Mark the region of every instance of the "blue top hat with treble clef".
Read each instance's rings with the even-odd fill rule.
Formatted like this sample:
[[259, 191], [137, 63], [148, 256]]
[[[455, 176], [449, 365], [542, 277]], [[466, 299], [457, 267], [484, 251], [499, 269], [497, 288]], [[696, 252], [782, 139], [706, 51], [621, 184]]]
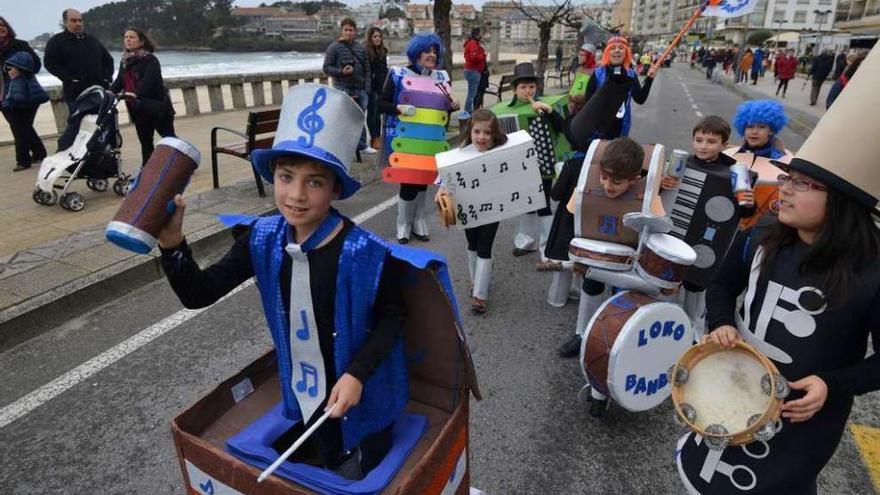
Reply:
[[312, 83], [296, 85], [284, 96], [280, 117], [272, 148], [252, 151], [251, 162], [260, 175], [269, 182], [273, 182], [272, 162], [277, 157], [287, 155], [297, 155], [309, 157], [329, 167], [338, 176], [341, 187], [340, 199], [344, 199], [355, 193], [361, 186], [360, 182], [351, 177], [349, 172], [364, 125], [364, 113], [356, 103], [345, 93], [327, 86]]

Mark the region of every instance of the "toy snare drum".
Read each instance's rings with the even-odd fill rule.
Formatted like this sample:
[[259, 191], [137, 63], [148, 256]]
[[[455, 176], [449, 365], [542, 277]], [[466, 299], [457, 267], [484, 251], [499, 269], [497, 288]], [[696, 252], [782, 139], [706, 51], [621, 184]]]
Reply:
[[744, 445], [756, 440], [769, 441], [776, 433], [776, 423], [780, 416], [782, 402], [789, 392], [788, 384], [771, 361], [748, 344], [741, 341], [733, 348], [725, 348], [711, 341], [691, 347], [678, 360], [669, 373], [672, 383], [672, 396], [677, 415], [686, 425], [704, 438], [709, 448], [721, 451], [729, 445]]
[[597, 391], [612, 398], [625, 409], [636, 412], [650, 409], [662, 403], [670, 394], [667, 377], [667, 371], [676, 358], [690, 346], [693, 338], [690, 319], [680, 306], [667, 302], [661, 302], [650, 296], [638, 292], [624, 291], [613, 296], [601, 305], [589, 323], [581, 346], [580, 361], [583, 372], [592, 387]]
[[591, 239], [573, 238], [569, 247], [569, 257], [573, 262], [614, 271], [626, 271], [631, 269], [635, 258], [635, 250], [629, 246], [625, 245]]
[[667, 234], [651, 234], [646, 241], [642, 252], [636, 264], [637, 271], [647, 282], [664, 289], [673, 289], [678, 287], [682, 281], [688, 266], [693, 265], [696, 260], [696, 253], [690, 246], [683, 241]]
[[153, 152], [140, 172], [122, 204], [104, 232], [107, 240], [125, 249], [142, 254], [149, 253], [156, 243], [159, 233], [174, 210], [173, 199], [177, 193], [182, 193], [200, 162], [200, 153], [195, 147], [178, 138], [166, 137], [159, 140]]

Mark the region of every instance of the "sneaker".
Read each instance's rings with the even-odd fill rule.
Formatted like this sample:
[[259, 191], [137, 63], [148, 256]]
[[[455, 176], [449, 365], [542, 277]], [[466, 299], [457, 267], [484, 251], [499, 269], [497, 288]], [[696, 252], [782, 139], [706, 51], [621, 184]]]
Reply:
[[13, 172], [16, 172], [26, 170], [31, 168], [31, 164], [25, 165], [18, 164], [20, 165], [16, 165], [13, 169]]
[[428, 235], [422, 235], [414, 233], [412, 233], [412, 237], [421, 242], [428, 242], [431, 240], [430, 239]]
[[376, 154], [377, 152], [378, 151], [374, 148], [370, 146], [368, 146], [362, 150], [361, 149], [362, 153], [367, 154]]
[[485, 314], [488, 308], [487, 307], [486, 301], [482, 300], [478, 298], [474, 297], [471, 306], [471, 310], [476, 314]]
[[591, 417], [598, 418], [603, 416], [608, 406], [608, 400], [606, 399], [601, 400], [597, 399], [592, 399], [591, 401], [589, 413]]
[[513, 256], [518, 257], [524, 256], [531, 253], [537, 251], [535, 250], [529, 250], [518, 248], [514, 248], [512, 252]]
[[540, 272], [545, 271], [562, 271], [562, 262], [556, 262], [548, 259], [536, 263], [536, 270]]
[[409, 241], [409, 239], [407, 238], [399, 238], [398, 241], [399, 244], [404, 245], [408, 243]]
[[581, 344], [581, 338], [579, 334], [574, 334], [568, 341], [559, 348], [558, 353], [560, 357], [565, 358], [572, 358], [578, 356], [580, 352]]

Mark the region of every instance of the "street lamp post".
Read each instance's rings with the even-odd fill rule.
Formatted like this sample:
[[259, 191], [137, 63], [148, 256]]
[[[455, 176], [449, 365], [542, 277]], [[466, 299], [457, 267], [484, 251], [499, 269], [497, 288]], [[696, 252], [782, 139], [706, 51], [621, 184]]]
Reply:
[[776, 37], [774, 49], [778, 49], [779, 45], [779, 38], [782, 33], [781, 31], [783, 23], [784, 25], [787, 21], [784, 19], [780, 20], [775, 20], [772, 22], [778, 25], [777, 30], [778, 31]]
[[821, 53], [821, 48], [823, 39], [823, 35], [822, 26], [825, 23], [826, 17], [830, 15], [833, 11], [829, 9], [827, 10], [820, 10], [816, 9], [812, 12], [816, 15], [816, 21], [818, 25], [818, 29], [819, 37], [817, 43], [816, 54]]

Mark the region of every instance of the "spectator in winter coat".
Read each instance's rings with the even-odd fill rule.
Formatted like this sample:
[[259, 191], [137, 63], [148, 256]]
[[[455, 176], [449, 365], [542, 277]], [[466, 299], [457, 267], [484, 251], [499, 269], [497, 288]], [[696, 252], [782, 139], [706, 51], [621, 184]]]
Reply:
[[116, 93], [124, 93], [127, 98], [126, 105], [134, 123], [141, 146], [142, 154], [142, 166], [154, 151], [153, 140], [154, 132], [162, 137], [175, 136], [173, 123], [174, 111], [164, 85], [159, 60], [154, 56], [155, 47], [146, 33], [137, 28], [130, 27], [125, 31], [123, 40], [124, 49], [118, 74], [110, 89]]
[[838, 80], [843, 73], [848, 63], [848, 58], [847, 51], [848, 50], [844, 49], [839, 52], [835, 58], [835, 64], [832, 78], [834, 81]]
[[480, 42], [481, 38], [481, 32], [478, 26], [471, 31], [471, 36], [464, 42], [464, 56], [465, 60], [464, 71], [464, 76], [467, 82], [467, 94], [465, 102], [465, 111], [469, 114], [473, 112], [474, 106], [474, 102], [483, 72], [486, 70], [486, 53]]
[[369, 75], [371, 76], [367, 117], [367, 124], [371, 139], [370, 147], [378, 150], [380, 146], [381, 120], [381, 113], [378, 108], [380, 97], [380, 92], [388, 75], [387, 56], [388, 50], [384, 43], [383, 33], [379, 27], [373, 26], [367, 30], [366, 38], [364, 42], [371, 70]]
[[784, 55], [778, 58], [776, 62], [776, 77], [778, 78], [779, 82], [776, 92], [777, 97], [782, 90], [782, 98], [785, 98], [785, 94], [788, 86], [789, 81], [795, 77], [796, 69], [798, 64], [798, 60], [794, 55], [794, 49], [789, 49]]
[[848, 56], [848, 63], [843, 73], [829, 90], [826, 100], [826, 111], [833, 103], [846, 86], [857, 70], [865, 58], [865, 54], [860, 54], [858, 55], [853, 55], [852, 60]]
[[[40, 59], [27, 42], [17, 39], [14, 28], [0, 15], [0, 68], [2, 68], [6, 61], [15, 54], [23, 52], [29, 54], [33, 65], [32, 73], [38, 73], [41, 67]], [[30, 134], [27, 139], [15, 137], [16, 147], [16, 166], [14, 170], [18, 171], [26, 169], [32, 163], [41, 161], [47, 154], [40, 139], [32, 140]], [[16, 129], [22, 130], [29, 127], [21, 125], [21, 113], [3, 110], [3, 114], [14, 134]], [[10, 82], [9, 73], [4, 70], [0, 70], [0, 106]], [[30, 129], [32, 130], [33, 119], [31, 119]]]
[[34, 77], [35, 66], [34, 59], [26, 52], [17, 52], [8, 57], [4, 64], [3, 69], [10, 81], [6, 84], [2, 100], [2, 111], [10, 125], [15, 140], [16, 160], [16, 165], [13, 171], [21, 171], [31, 167], [33, 161], [41, 161], [46, 155], [46, 150], [35, 130], [33, 124], [38, 107], [50, 99]]
[[751, 73], [752, 85], [756, 85], [758, 77], [760, 76], [763, 71], [764, 63], [764, 50], [760, 48], [755, 50], [753, 58], [751, 64]]
[[[340, 22], [341, 36], [329, 46], [326, 52], [322, 71], [333, 79], [333, 87], [347, 93], [365, 112], [367, 109], [371, 78], [369, 61], [364, 46], [356, 42], [357, 29], [355, 21], [349, 18], [345, 18]], [[375, 149], [366, 145], [366, 130], [363, 131], [357, 150], [367, 153], [376, 153]]]
[[750, 69], [751, 69], [754, 57], [753, 53], [751, 49], [747, 49], [740, 61], [738, 79], [737, 83], [740, 84], [744, 83], [748, 81], [748, 74]]
[[830, 50], [824, 50], [820, 55], [813, 59], [809, 74], [812, 80], [812, 84], [810, 100], [810, 106], [815, 106], [823, 83], [827, 79], [833, 68], [834, 62], [834, 58]]
[[99, 40], [85, 32], [82, 15], [74, 9], [66, 9], [62, 15], [64, 31], [53, 36], [46, 45], [44, 60], [47, 70], [62, 81], [64, 97], [71, 112], [75, 100], [83, 90], [93, 85], [99, 85], [107, 89], [113, 76], [114, 64], [113, 58]]

